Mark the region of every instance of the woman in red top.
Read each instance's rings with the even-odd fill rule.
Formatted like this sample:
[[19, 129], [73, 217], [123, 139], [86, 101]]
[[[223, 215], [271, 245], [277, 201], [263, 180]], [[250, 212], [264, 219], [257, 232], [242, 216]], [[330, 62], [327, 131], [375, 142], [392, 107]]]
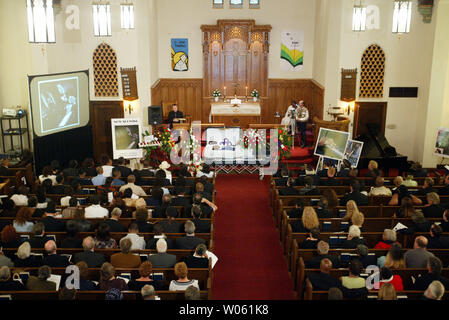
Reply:
[[374, 249], [382, 249], [389, 250], [392, 245], [392, 244], [396, 243], [396, 231], [389, 229], [385, 229], [383, 233], [382, 240], [383, 241], [381, 241], [375, 245]]
[[393, 275], [391, 269], [385, 267], [380, 270], [380, 278], [381, 280], [377, 283], [374, 284], [374, 289], [378, 290], [379, 289], [386, 283], [388, 283], [392, 284], [396, 291], [403, 291], [404, 289], [402, 278], [398, 275]]

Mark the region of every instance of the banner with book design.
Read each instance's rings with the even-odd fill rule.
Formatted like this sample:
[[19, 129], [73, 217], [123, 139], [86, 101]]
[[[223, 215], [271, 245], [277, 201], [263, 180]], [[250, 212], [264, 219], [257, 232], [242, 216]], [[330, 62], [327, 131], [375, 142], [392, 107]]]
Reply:
[[304, 47], [304, 31], [300, 30], [292, 30], [288, 31], [281, 32], [281, 69], [285, 71], [294, 71], [292, 72], [302, 71], [303, 67]]
[[171, 38], [171, 59], [172, 71], [182, 72], [189, 70], [189, 61], [188, 42], [188, 38]]

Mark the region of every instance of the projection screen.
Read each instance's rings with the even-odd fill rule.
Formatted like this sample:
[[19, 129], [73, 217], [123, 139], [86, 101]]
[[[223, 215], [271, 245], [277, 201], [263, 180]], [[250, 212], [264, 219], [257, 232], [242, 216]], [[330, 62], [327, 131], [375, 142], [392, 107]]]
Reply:
[[30, 104], [33, 122], [34, 133], [40, 137], [60, 132], [85, 126], [89, 121], [89, 82], [88, 71], [75, 72], [45, 75], [29, 76]]

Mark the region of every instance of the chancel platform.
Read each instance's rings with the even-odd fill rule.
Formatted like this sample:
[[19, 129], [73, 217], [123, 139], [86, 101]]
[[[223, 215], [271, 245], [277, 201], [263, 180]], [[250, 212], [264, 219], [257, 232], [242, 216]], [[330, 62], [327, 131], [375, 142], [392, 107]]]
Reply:
[[243, 102], [236, 105], [231, 103], [221, 102], [211, 103], [211, 110], [209, 120], [213, 123], [223, 123], [227, 126], [238, 126], [242, 128], [248, 128], [250, 124], [261, 123], [261, 107], [259, 103], [255, 102]]

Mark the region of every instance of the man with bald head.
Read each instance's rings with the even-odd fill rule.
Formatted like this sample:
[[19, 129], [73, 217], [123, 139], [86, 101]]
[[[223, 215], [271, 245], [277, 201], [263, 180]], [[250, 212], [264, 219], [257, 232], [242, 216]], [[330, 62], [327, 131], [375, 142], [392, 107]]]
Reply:
[[42, 264], [45, 265], [52, 267], [67, 267], [70, 263], [67, 257], [66, 256], [58, 255], [57, 252], [57, 247], [55, 241], [51, 240], [50, 240], [45, 243], [44, 248], [47, 254], [44, 258]]
[[434, 257], [434, 254], [428, 251], [427, 250], [428, 239], [423, 236], [419, 236], [415, 238], [414, 249], [408, 250], [405, 254], [405, 262], [407, 268], [421, 268], [425, 269], [427, 266], [427, 262], [430, 257]]
[[332, 268], [332, 263], [329, 259], [325, 258], [321, 260], [320, 267], [320, 273], [310, 273], [308, 276], [309, 280], [311, 283], [314, 290], [319, 290], [328, 291], [330, 288], [335, 287], [339, 288], [341, 285], [340, 281], [336, 278], [335, 278], [330, 275], [330, 271]]
[[94, 245], [95, 243], [93, 238], [89, 236], [83, 239], [83, 241], [82, 245], [83, 245], [84, 252], [76, 253], [74, 257], [74, 262], [77, 263], [81, 261], [85, 261], [89, 268], [100, 268], [104, 262], [106, 262], [104, 255], [99, 253], [94, 252]]

